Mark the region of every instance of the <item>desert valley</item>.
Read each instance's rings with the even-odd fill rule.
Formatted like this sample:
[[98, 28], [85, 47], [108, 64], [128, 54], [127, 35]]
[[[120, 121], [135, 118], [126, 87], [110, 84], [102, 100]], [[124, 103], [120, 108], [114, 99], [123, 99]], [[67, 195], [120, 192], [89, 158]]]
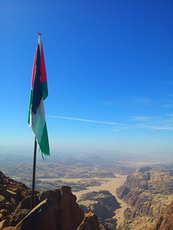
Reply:
[[[134, 229], [138, 230], [147, 229], [165, 229], [163, 228], [154, 228], [158, 219], [162, 212], [173, 200], [173, 168], [171, 163], [163, 162], [162, 160], [153, 158], [147, 159], [142, 159], [142, 157], [131, 156], [130, 161], [119, 157], [111, 157], [106, 158], [97, 156], [91, 156], [89, 157], [70, 157], [50, 160], [46, 162], [41, 161], [37, 162], [36, 183], [36, 191], [37, 193], [49, 190], [54, 191], [59, 188], [70, 187], [72, 194], [76, 196], [76, 201], [79, 206], [86, 214], [91, 212], [97, 215], [99, 224], [99, 229], [103, 229], [111, 230], [115, 229], [124, 230]], [[28, 162], [13, 162], [8, 159], [7, 164], [1, 159], [0, 166], [4, 176], [11, 178], [15, 181], [25, 184], [29, 189], [32, 185], [32, 163]], [[10, 211], [5, 204], [1, 201], [1, 222], [4, 221], [3, 210], [8, 210], [9, 223], [11, 224], [10, 219], [14, 214], [14, 210]], [[0, 196], [6, 198], [1, 187]], [[167, 225], [170, 222], [166, 221]]]

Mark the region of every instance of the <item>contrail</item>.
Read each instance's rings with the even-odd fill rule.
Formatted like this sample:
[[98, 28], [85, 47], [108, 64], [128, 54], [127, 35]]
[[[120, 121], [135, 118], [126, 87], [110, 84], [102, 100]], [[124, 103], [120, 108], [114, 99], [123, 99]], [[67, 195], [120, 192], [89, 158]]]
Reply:
[[90, 120], [78, 118], [65, 117], [59, 116], [47, 115], [47, 117], [51, 117], [55, 118], [64, 119], [72, 120], [81, 121], [95, 123], [99, 123], [113, 125], [124, 125], [124, 124], [112, 122], [100, 121]]

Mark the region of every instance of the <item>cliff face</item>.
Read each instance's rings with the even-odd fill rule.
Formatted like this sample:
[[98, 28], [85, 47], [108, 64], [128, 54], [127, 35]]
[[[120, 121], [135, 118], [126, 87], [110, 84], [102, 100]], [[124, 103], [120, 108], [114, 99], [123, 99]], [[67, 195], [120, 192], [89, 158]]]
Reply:
[[173, 193], [172, 195], [173, 187], [173, 176], [170, 172], [166, 172], [156, 169], [151, 169], [151, 170], [144, 172], [139, 172], [128, 176], [126, 181], [124, 185], [120, 187], [117, 191], [117, 194], [118, 198], [125, 200], [129, 205], [134, 207], [136, 211], [137, 211], [142, 214], [145, 215], [156, 218], [161, 211], [161, 210], [173, 200]]
[[119, 208], [120, 208], [119, 204], [116, 199], [109, 191], [105, 190], [101, 190], [98, 192], [91, 192], [84, 194], [78, 202], [78, 203], [83, 210], [87, 213], [91, 211], [93, 212], [99, 217], [103, 219], [111, 218], [115, 215], [114, 211]]
[[[109, 191], [105, 190], [101, 190], [97, 192], [91, 192], [84, 194], [78, 202], [78, 203], [85, 213], [92, 212], [94, 212], [97, 216], [102, 219], [104, 223], [103, 222], [102, 224], [100, 218], [99, 220], [100, 225], [102, 225], [107, 229], [112, 229], [112, 230], [116, 228], [116, 219], [112, 217], [116, 216], [115, 215], [115, 210], [120, 208], [119, 204], [116, 199]], [[102, 229], [104, 229], [103, 226]]]
[[150, 230], [172, 230], [173, 228], [173, 200], [170, 205], [169, 205], [165, 208], [164, 208], [159, 216], [153, 225], [149, 228], [147, 229]]
[[[154, 222], [162, 212], [163, 208], [170, 204], [173, 199], [173, 176], [171, 172], [166, 172], [161, 170], [155, 169], [149, 169], [148, 167], [148, 171], [143, 169], [138, 172], [128, 176], [126, 181], [123, 186], [120, 187], [117, 191], [117, 196], [127, 202], [131, 206], [124, 211], [125, 221], [122, 223], [119, 229], [149, 229], [150, 224]], [[155, 228], [158, 229], [160, 228]]]

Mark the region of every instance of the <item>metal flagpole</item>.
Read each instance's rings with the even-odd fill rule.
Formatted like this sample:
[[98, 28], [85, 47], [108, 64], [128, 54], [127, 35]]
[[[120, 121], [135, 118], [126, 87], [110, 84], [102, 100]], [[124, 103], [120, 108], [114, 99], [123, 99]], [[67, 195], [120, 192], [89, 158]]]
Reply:
[[36, 166], [36, 159], [37, 147], [37, 143], [36, 138], [35, 136], [34, 151], [33, 166], [33, 173], [32, 186], [32, 190], [31, 205], [31, 209], [33, 209], [35, 205], [34, 192], [35, 194], [35, 180]]

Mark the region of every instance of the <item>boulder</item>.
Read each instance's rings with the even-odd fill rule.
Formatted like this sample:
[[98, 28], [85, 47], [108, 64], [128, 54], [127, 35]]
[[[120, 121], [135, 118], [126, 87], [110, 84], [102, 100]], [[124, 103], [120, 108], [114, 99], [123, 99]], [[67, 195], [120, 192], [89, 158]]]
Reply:
[[[17, 207], [12, 215], [11, 222], [10, 220], [11, 225], [15, 226], [18, 223], [31, 211], [31, 196], [27, 196], [29, 197], [24, 198]], [[36, 206], [39, 202], [37, 196], [35, 196], [35, 200]]]
[[99, 225], [98, 218], [94, 213], [90, 212], [84, 219], [77, 229], [78, 230], [89, 230], [87, 229], [92, 230], [99, 230]]
[[0, 230], [1, 230], [8, 226], [9, 225], [7, 221], [5, 220], [4, 220], [0, 222]]
[[6, 186], [5, 186], [2, 184], [0, 184], [0, 194], [1, 194], [6, 190]]
[[17, 202], [17, 193], [13, 191], [9, 190], [6, 190], [6, 197], [11, 200], [12, 203], [16, 204]]
[[0, 196], [0, 207], [3, 207], [5, 203], [5, 197], [1, 195]]
[[[49, 230], [47, 229], [56, 230], [76, 230], [82, 221], [84, 217], [84, 213], [81, 209], [76, 202], [76, 197], [71, 192], [71, 188], [66, 186], [62, 187], [62, 188], [51, 191], [44, 192], [38, 195], [38, 201], [40, 198], [40, 203], [25, 216], [15, 227], [20, 230]], [[19, 219], [21, 214], [19, 206], [18, 209], [15, 213], [13, 219], [15, 221], [18, 213], [19, 215]], [[24, 207], [28, 208], [27, 199], [20, 206], [24, 212]], [[45, 199], [43, 198], [48, 197]]]
[[16, 226], [19, 230], [31, 230], [29, 229], [36, 230], [48, 230], [46, 229], [56, 230], [56, 221], [55, 214], [53, 208], [53, 202], [49, 199], [47, 199], [43, 201], [33, 209], [29, 213], [26, 217], [21, 220]]
[[1, 213], [5, 216], [8, 216], [9, 214], [8, 210], [4, 209], [1, 209], [0, 212]]

